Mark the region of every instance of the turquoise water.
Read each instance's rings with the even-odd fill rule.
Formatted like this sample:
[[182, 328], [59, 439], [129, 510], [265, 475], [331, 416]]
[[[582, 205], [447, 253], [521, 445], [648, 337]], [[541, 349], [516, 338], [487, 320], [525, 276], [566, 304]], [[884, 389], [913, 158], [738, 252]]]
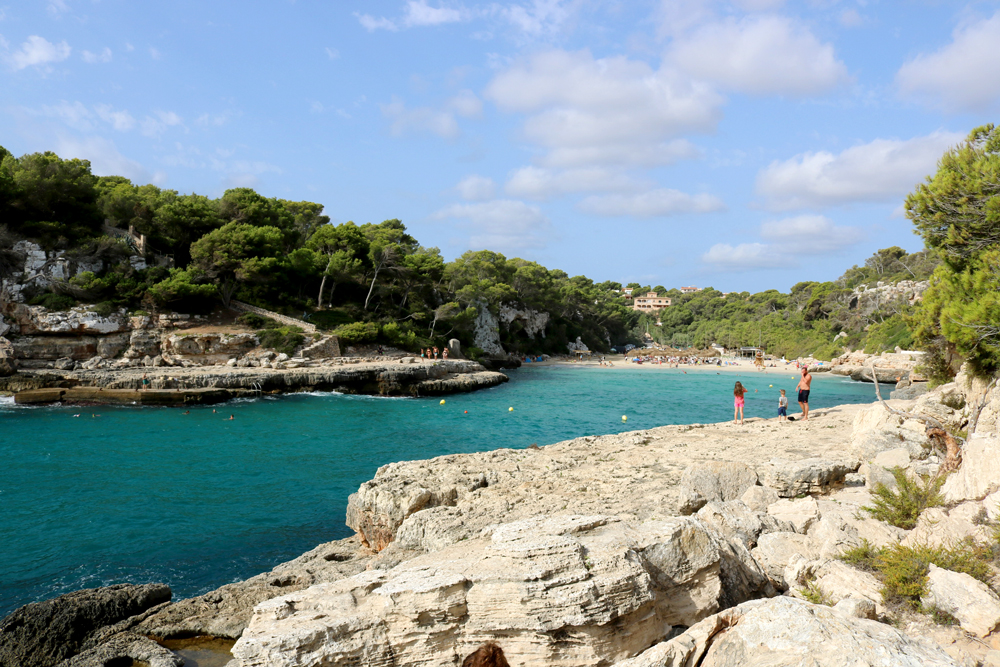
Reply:
[[[187, 416], [177, 408], [131, 408], [18, 407], [0, 397], [0, 617], [22, 604], [82, 588], [121, 582], [164, 582], [172, 586], [177, 600], [265, 571], [322, 543], [352, 534], [344, 524], [347, 496], [386, 463], [446, 454], [551, 443], [588, 434], [604, 434], [671, 424], [731, 420], [733, 375], [661, 369], [637, 370], [530, 366], [510, 373], [511, 382], [493, 389], [449, 397], [443, 407], [437, 399], [394, 399], [326, 394], [303, 394], [229, 403], [221, 406], [192, 408]], [[787, 388], [795, 415], [793, 372], [750, 375], [739, 377], [749, 389], [745, 416], [775, 416], [778, 388]], [[832, 377], [816, 376], [810, 407], [873, 401], [872, 386]]]

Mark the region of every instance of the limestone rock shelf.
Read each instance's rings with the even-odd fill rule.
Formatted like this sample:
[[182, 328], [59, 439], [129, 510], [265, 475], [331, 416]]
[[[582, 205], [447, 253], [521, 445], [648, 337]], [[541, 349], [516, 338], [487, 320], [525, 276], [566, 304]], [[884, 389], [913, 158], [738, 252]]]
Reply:
[[[187, 368], [158, 367], [114, 370], [60, 371], [48, 370], [24, 371], [16, 375], [0, 378], [0, 390], [14, 393], [16, 403], [49, 403], [58, 401], [103, 404], [136, 403], [150, 405], [176, 405], [219, 402], [242, 396], [314, 390], [389, 396], [433, 396], [471, 391], [496, 386], [508, 380], [505, 374], [485, 370], [478, 363], [467, 361], [448, 361], [405, 363], [385, 361], [291, 369], [215, 367]], [[143, 375], [150, 381], [149, 389], [143, 390]]]

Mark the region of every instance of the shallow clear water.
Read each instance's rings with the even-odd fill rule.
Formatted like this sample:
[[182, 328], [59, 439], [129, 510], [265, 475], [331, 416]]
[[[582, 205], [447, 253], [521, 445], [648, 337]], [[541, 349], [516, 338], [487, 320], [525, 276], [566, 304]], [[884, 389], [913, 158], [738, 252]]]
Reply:
[[[0, 618], [19, 605], [81, 588], [120, 582], [164, 582], [172, 587], [177, 600], [262, 572], [323, 542], [352, 534], [344, 524], [347, 496], [386, 463], [453, 453], [543, 445], [588, 434], [604, 434], [671, 424], [731, 420], [733, 374], [659, 369], [638, 370], [529, 366], [510, 373], [511, 382], [489, 390], [439, 399], [393, 399], [325, 394], [299, 394], [216, 406], [192, 408], [187, 416], [180, 408], [20, 407], [0, 397]], [[745, 374], [739, 378], [748, 388], [746, 416], [775, 416], [779, 388], [786, 388], [795, 415], [794, 372], [771, 370], [768, 375]], [[812, 387], [811, 408], [873, 401], [872, 386], [818, 374]]]

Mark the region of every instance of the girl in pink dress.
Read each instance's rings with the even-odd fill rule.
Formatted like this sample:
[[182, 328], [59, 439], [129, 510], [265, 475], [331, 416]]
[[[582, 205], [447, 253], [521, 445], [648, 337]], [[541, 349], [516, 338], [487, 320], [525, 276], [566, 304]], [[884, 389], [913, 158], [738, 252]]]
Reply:
[[743, 413], [745, 400], [744, 397], [746, 391], [742, 384], [738, 381], [736, 381], [734, 389], [734, 423], [743, 424]]

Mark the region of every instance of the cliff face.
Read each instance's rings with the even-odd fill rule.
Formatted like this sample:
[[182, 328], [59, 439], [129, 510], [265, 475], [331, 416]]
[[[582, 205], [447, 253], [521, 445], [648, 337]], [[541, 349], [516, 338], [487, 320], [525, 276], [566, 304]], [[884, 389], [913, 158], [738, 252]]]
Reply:
[[906, 280], [891, 284], [879, 282], [873, 287], [866, 285], [860, 285], [855, 288], [850, 298], [849, 306], [850, 310], [856, 310], [863, 315], [868, 316], [893, 304], [903, 304], [912, 305], [920, 301], [924, 293], [929, 286], [929, 281], [917, 281]]

